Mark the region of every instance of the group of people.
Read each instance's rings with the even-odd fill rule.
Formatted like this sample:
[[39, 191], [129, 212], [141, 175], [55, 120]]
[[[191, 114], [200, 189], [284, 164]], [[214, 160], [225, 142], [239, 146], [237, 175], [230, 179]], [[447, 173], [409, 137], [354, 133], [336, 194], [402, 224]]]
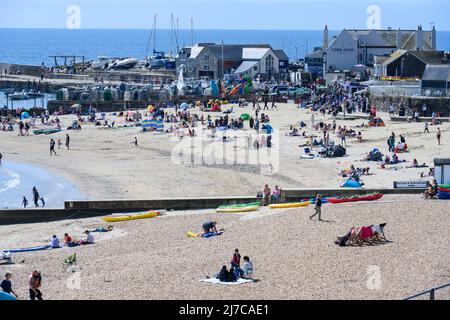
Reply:
[[[43, 300], [43, 295], [41, 291], [42, 281], [42, 277], [41, 272], [37, 270], [33, 270], [28, 279], [29, 291], [29, 300]], [[13, 289], [12, 276], [13, 276], [11, 272], [6, 272], [3, 280], [1, 281], [0, 286], [1, 291], [2, 291], [17, 298], [20, 298], [17, 294]]]
[[216, 279], [222, 282], [235, 282], [240, 278], [247, 279], [251, 278], [253, 273], [253, 264], [248, 256], [243, 256], [244, 265], [241, 269], [241, 256], [239, 252], [239, 249], [235, 249], [230, 263], [231, 265], [229, 271], [226, 265], [223, 265], [220, 271], [216, 275]]
[[268, 184], [265, 184], [262, 192], [257, 194], [260, 198], [261, 196], [263, 200], [263, 205], [267, 205], [271, 203], [275, 203], [279, 202], [281, 195], [282, 188], [281, 190], [277, 184], [272, 191]]
[[[32, 188], [33, 200], [34, 204], [36, 208], [39, 207], [39, 201], [41, 202], [41, 206], [44, 207], [45, 207], [46, 203], [43, 197], [41, 196], [40, 195], [36, 187], [35, 186]], [[26, 197], [27, 196], [23, 196], [22, 203], [23, 207], [26, 209], [29, 203]]]
[[[85, 237], [84, 239], [76, 240], [71, 236], [67, 233], [64, 234], [63, 243], [63, 245], [69, 247], [73, 247], [81, 245], [85, 245], [94, 244], [94, 237], [91, 231], [87, 230], [84, 231]], [[60, 248], [61, 246], [59, 238], [55, 235], [54, 234], [51, 240], [51, 248]]]

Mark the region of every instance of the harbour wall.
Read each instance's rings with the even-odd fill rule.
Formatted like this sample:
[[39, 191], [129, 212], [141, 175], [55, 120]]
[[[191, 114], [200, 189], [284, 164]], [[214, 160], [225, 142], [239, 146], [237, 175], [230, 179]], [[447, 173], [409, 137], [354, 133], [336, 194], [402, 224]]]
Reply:
[[[213, 210], [221, 205], [232, 204], [241, 204], [260, 201], [261, 199], [254, 196], [230, 196], [228, 197], [196, 198], [182, 198], [160, 199], [138, 200], [98, 200], [66, 201], [64, 208], [54, 209], [37, 208], [23, 209], [8, 209], [0, 210], [0, 225], [45, 222], [69, 219], [77, 219], [91, 217], [102, 216], [115, 213], [137, 212], [151, 210], [188, 210], [209, 209]], [[379, 188], [377, 189], [288, 189], [282, 190], [280, 202], [296, 202], [304, 199], [316, 197], [320, 193], [323, 197], [336, 196], [350, 196], [370, 194], [376, 192], [380, 192], [384, 194], [419, 194], [425, 191], [422, 189], [413, 189], [409, 188], [401, 189]]]

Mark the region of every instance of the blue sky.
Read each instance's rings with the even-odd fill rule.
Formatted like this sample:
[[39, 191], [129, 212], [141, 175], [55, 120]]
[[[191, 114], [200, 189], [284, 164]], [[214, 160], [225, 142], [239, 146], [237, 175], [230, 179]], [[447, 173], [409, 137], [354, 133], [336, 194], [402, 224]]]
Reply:
[[369, 15], [366, 11], [369, 5], [377, 5], [381, 11], [381, 28], [415, 28], [421, 23], [425, 29], [429, 29], [432, 22], [436, 25], [437, 30], [450, 30], [450, 0], [430, 0], [426, 1], [406, 0], [259, 0], [65, 0], [0, 0], [0, 28], [65, 28], [68, 15], [66, 11], [69, 5], [78, 5], [81, 11], [81, 28], [152, 28], [154, 13], [158, 16], [157, 28], [170, 29], [170, 13], [180, 19], [180, 29], [190, 29], [190, 19], [194, 18], [194, 29], [270, 29], [293, 30], [311, 30], [322, 29], [324, 24], [328, 24], [330, 29], [337, 30], [344, 28], [365, 28]]

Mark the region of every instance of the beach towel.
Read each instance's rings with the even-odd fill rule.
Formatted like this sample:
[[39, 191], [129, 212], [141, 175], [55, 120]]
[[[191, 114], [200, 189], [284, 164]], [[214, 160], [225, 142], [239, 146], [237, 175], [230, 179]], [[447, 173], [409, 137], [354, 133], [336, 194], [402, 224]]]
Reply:
[[233, 282], [222, 282], [218, 279], [214, 278], [208, 278], [210, 279], [204, 279], [199, 281], [201, 282], [214, 284], [231, 285], [238, 285], [255, 282], [255, 281], [251, 279], [247, 279], [239, 278], [237, 281]]

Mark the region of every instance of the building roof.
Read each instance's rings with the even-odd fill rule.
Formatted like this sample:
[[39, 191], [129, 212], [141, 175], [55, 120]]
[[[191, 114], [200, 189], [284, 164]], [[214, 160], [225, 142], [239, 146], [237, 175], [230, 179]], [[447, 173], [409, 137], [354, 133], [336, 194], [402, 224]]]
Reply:
[[[380, 41], [380, 45], [388, 47], [397, 47], [397, 32], [401, 33], [400, 34], [400, 48], [407, 50], [416, 50], [416, 41], [417, 30], [405, 30], [383, 29], [379, 30], [357, 29], [344, 29], [342, 32], [346, 31], [352, 36], [354, 40], [358, 40], [363, 43], [369, 39], [372, 32], [379, 36], [376, 38]], [[422, 31], [423, 39], [423, 44], [426, 50], [432, 50], [432, 31]], [[371, 44], [367, 44], [368, 46]]]
[[245, 48], [245, 46], [242, 50], [242, 58], [245, 59], [252, 59], [259, 60], [263, 58], [267, 53], [270, 49], [271, 48]]
[[289, 60], [289, 58], [285, 52], [283, 51], [285, 50], [279, 49], [274, 49], [273, 51], [276, 56], [277, 56], [279, 60]]
[[234, 73], [237, 74], [241, 74], [246, 72], [252, 69], [258, 62], [256, 61], [243, 61], [240, 66], [236, 69]]
[[445, 54], [443, 51], [412, 51], [402, 50], [398, 50], [392, 53], [390, 57], [383, 62], [383, 65], [386, 66], [392, 63], [406, 54], [410, 54], [414, 56], [428, 65], [435, 65], [444, 64], [447, 62], [444, 60]]
[[446, 64], [442, 64], [444, 65], [427, 65], [425, 68], [424, 74], [423, 75], [422, 80], [437, 81], [450, 81], [450, 65]]
[[320, 50], [318, 50], [305, 56], [305, 60], [307, 58], [323, 58], [323, 56], [324, 50], [322, 49]]

